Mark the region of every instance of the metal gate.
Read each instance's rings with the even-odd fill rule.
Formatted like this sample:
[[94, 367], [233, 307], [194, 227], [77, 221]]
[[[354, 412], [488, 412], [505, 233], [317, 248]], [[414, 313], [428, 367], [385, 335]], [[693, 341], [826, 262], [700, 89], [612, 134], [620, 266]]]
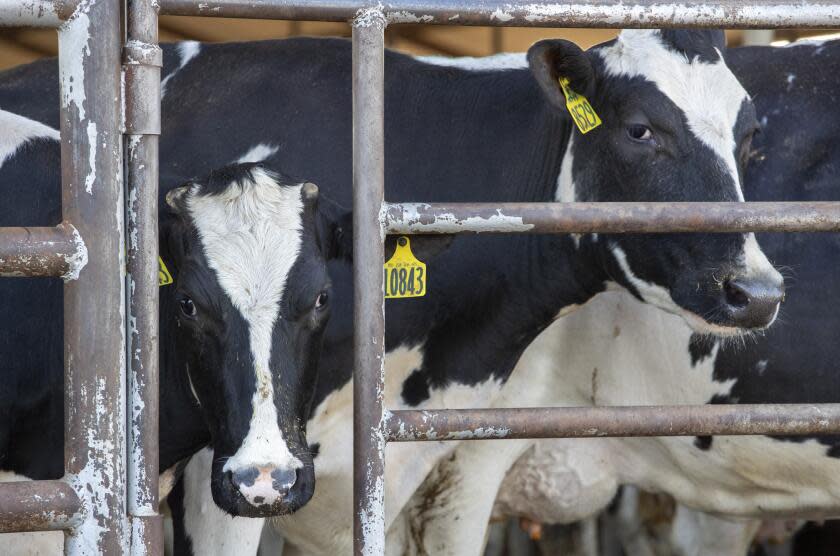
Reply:
[[[409, 0], [373, 5], [357, 0], [126, 0], [127, 41], [123, 49], [124, 105], [120, 105], [120, 0], [0, 0], [0, 24], [58, 27], [60, 48], [63, 223], [55, 228], [0, 229], [0, 275], [65, 277], [65, 477], [61, 480], [0, 484], [0, 532], [60, 529], [67, 531], [66, 550], [73, 554], [161, 553], [161, 532], [157, 506], [157, 136], [160, 131], [158, 12], [170, 15], [336, 21], [350, 21], [353, 28], [353, 141], [355, 292], [354, 369], [355, 553], [381, 555], [384, 549], [384, 449], [387, 441], [556, 437], [840, 433], [840, 404], [684, 406], [393, 411], [383, 408], [384, 353], [383, 244], [384, 234], [510, 232], [510, 227], [498, 224], [500, 214], [522, 220], [526, 233], [631, 232], [840, 231], [840, 203], [546, 203], [396, 204], [384, 202], [384, 27], [393, 23], [567, 27], [636, 27], [821, 28], [840, 27], [840, 0], [719, 0], [711, 2], [576, 0], [564, 3], [449, 0]], [[125, 195], [123, 191], [121, 121], [125, 121]]]
[[[61, 480], [0, 483], [0, 532], [65, 530], [65, 551], [70, 554], [161, 553], [163, 532], [157, 510], [158, 449], [157, 306], [157, 137], [159, 133], [159, 70], [162, 59], [157, 45], [157, 17], [150, 1], [138, 0], [129, 2], [125, 48], [121, 28], [122, 6], [120, 0], [1, 0], [0, 25], [54, 27], [58, 30], [59, 50], [62, 223], [53, 228], [0, 228], [0, 275], [25, 277], [48, 276], [64, 278], [65, 475]], [[123, 131], [126, 143], [125, 188], [123, 182]]]

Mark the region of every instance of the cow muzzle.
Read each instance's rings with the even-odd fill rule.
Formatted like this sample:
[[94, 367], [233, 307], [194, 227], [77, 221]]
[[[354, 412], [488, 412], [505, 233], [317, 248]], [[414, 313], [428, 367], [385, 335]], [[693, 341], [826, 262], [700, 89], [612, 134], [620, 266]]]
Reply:
[[737, 277], [724, 281], [722, 289], [723, 307], [734, 326], [745, 329], [762, 329], [772, 325], [778, 313], [780, 305], [784, 299], [785, 291], [783, 279], [777, 272], [771, 272], [749, 277]]
[[227, 477], [235, 490], [239, 492], [246, 502], [255, 508], [259, 508], [269, 512], [280, 510], [287, 500], [297, 480], [297, 471], [293, 469], [286, 469], [270, 466], [249, 466], [231, 470], [227, 473]]

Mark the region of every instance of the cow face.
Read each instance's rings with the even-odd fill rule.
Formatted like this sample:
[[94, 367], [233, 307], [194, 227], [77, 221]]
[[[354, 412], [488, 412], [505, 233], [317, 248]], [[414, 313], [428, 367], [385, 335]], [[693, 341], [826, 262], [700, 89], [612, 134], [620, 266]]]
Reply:
[[330, 284], [324, 260], [344, 252], [344, 227], [351, 218], [325, 199], [318, 200], [318, 189], [314, 184], [291, 181], [254, 164], [238, 164], [213, 172], [205, 182], [194, 182], [170, 192], [166, 197], [173, 214], [166, 215], [162, 233], [162, 256], [175, 275], [175, 282], [161, 291], [161, 316], [175, 321], [176, 368], [183, 369], [208, 425], [215, 454], [212, 470], [212, 494], [217, 505], [233, 515], [254, 516], [278, 515], [295, 511], [308, 501], [314, 490], [313, 463], [304, 432], [313, 393], [322, 334], [329, 315]]
[[[565, 100], [557, 81], [560, 76], [570, 79], [572, 90], [586, 96], [604, 123], [583, 135], [574, 129], [558, 181], [558, 199], [564, 201], [744, 201], [741, 187], [744, 167], [749, 155], [752, 136], [758, 129], [754, 107], [749, 96], [725, 64], [723, 32], [697, 31], [625, 31], [615, 40], [585, 52], [567, 41], [550, 40], [537, 43], [528, 53], [529, 65], [542, 89], [558, 110], [565, 111]], [[769, 326], [774, 320], [783, 296], [783, 281], [759, 247], [753, 234], [703, 234], [591, 235], [584, 238], [578, 248], [595, 250], [608, 276], [640, 298], [683, 317], [697, 332], [729, 335]]]

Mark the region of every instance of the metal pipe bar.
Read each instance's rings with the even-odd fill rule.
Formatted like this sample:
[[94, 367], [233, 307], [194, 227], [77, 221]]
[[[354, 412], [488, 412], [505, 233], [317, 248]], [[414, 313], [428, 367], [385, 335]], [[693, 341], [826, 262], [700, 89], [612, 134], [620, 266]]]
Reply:
[[725, 405], [574, 407], [416, 410], [389, 411], [386, 421], [387, 441], [429, 441], [454, 440], [644, 436], [766, 435], [840, 434], [840, 404], [739, 404]]
[[833, 0], [810, 1], [770, 0], [763, 1], [719, 0], [708, 2], [693, 0], [678, 3], [661, 0], [636, 0], [630, 3], [619, 0], [574, 0], [570, 2], [492, 0], [473, 2], [466, 0], [431, 0], [397, 1], [376, 4], [363, 0], [211, 0], [199, 2], [193, 0], [160, 0], [161, 14], [168, 15], [306, 20], [315, 20], [343, 22], [355, 18], [362, 11], [374, 5], [383, 13], [388, 24], [410, 23], [536, 27], [658, 28], [677, 27], [774, 28], [830, 28], [840, 26], [840, 3]]
[[128, 550], [125, 505], [125, 401], [126, 373], [124, 242], [124, 210], [122, 180], [120, 0], [86, 0], [59, 30], [60, 125], [61, 139], [62, 197], [64, 220], [74, 224], [88, 247], [88, 262], [76, 281], [66, 283], [64, 290], [65, 395], [65, 476], [83, 503], [82, 520], [65, 535], [65, 549], [68, 554], [125, 554]]
[[383, 288], [384, 236], [379, 218], [384, 196], [384, 38], [385, 20], [380, 12], [373, 10], [360, 14], [352, 23], [353, 164], [354, 254], [354, 516], [354, 554], [373, 556], [384, 554], [385, 527], [384, 510], [384, 451], [385, 447], [383, 409], [384, 371], [384, 335], [385, 329]]
[[24, 227], [0, 228], [0, 277], [61, 277], [67, 280], [75, 279], [87, 261], [87, 252], [83, 241], [73, 226], [65, 223], [54, 227]]
[[481, 233], [591, 233], [728, 232], [840, 232], [840, 202], [724, 202], [641, 203], [595, 202], [547, 203], [449, 203], [445, 204], [405, 203], [386, 203], [383, 212], [383, 224], [388, 234], [448, 234], [468, 232]]
[[43, 480], [41, 481], [27, 481], [0, 483], [0, 533], [23, 531], [41, 531], [69, 529], [79, 521], [78, 513], [81, 508], [81, 502], [72, 486], [62, 480]]
[[0, 0], [0, 27], [59, 27], [63, 21], [69, 18], [74, 12], [79, 0]]
[[131, 554], [135, 556], [163, 555], [163, 520], [159, 512], [159, 384], [158, 187], [158, 140], [161, 128], [160, 107], [160, 74], [162, 63], [162, 52], [158, 45], [158, 27], [157, 4], [152, 0], [128, 0], [126, 7], [126, 26], [127, 42], [123, 52], [125, 83], [125, 142], [128, 311], [128, 424], [127, 507], [131, 529]]

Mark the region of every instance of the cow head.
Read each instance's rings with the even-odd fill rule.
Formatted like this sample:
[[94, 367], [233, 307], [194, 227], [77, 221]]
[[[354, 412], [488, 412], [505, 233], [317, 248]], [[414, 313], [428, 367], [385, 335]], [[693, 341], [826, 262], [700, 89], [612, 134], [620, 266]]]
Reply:
[[[546, 40], [533, 45], [528, 54], [529, 66], [546, 96], [558, 111], [565, 112], [565, 99], [557, 78], [568, 78], [572, 90], [587, 97], [604, 123], [583, 135], [574, 129], [558, 182], [558, 201], [743, 201], [742, 186], [743, 172], [758, 125], [752, 100], [725, 63], [724, 33], [709, 31], [625, 31], [616, 39], [585, 52], [575, 45], [563, 40]], [[579, 248], [591, 250], [604, 265], [607, 275], [639, 298], [682, 316], [697, 332], [730, 335], [766, 327], [773, 323], [783, 296], [783, 279], [760, 250], [753, 233], [745, 234], [698, 234], [592, 235], [582, 238]]]
[[175, 276], [175, 283], [161, 290], [161, 318], [174, 320], [177, 369], [183, 369], [208, 425], [215, 454], [211, 481], [213, 498], [222, 509], [234, 515], [263, 516], [293, 512], [307, 502], [315, 489], [312, 457], [306, 441], [305, 426], [313, 393], [322, 335], [329, 316], [330, 286], [325, 260], [347, 252], [349, 215], [324, 198], [319, 201], [318, 188], [313, 184], [290, 180], [256, 164], [236, 164], [214, 172], [205, 180], [192, 182], [169, 192], [166, 198], [170, 211], [162, 217], [161, 255]]

